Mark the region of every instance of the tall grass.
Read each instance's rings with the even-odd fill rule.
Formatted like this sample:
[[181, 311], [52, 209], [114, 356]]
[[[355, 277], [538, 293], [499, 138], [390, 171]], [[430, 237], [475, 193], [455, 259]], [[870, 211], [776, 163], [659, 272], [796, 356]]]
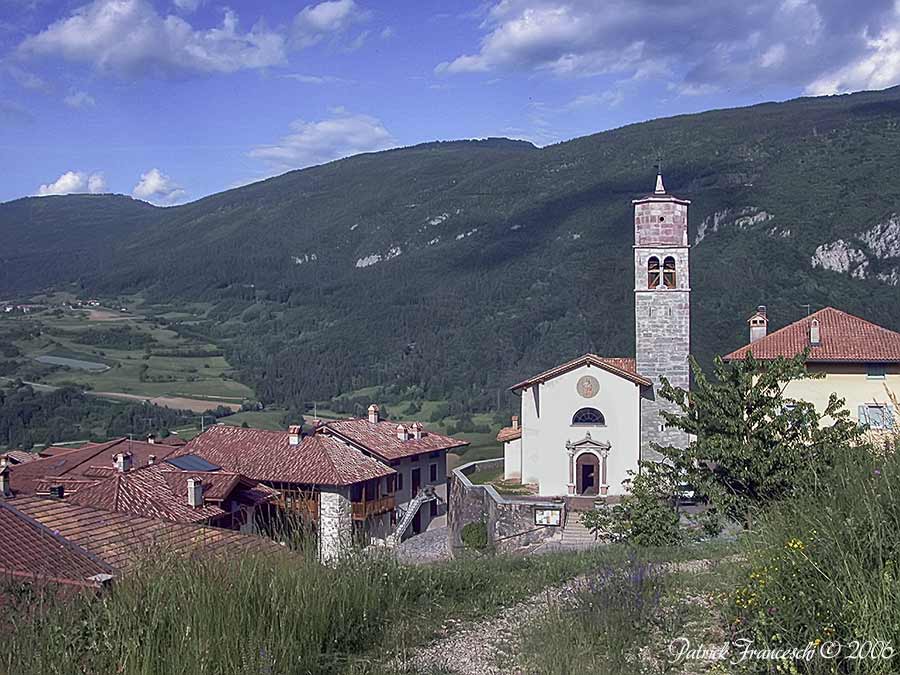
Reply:
[[849, 659], [854, 641], [881, 640], [900, 650], [900, 453], [879, 456], [861, 449], [839, 459], [829, 485], [814, 496], [782, 505], [774, 509], [749, 536], [747, 553], [750, 569], [746, 583], [731, 594], [729, 611], [734, 636], [752, 639], [756, 647], [799, 646], [834, 641], [842, 644], [842, 657], [832, 660], [817, 658], [808, 663], [783, 664], [797, 672], [896, 673], [897, 659]]
[[543, 587], [622, 558], [622, 552], [615, 550], [525, 558], [499, 557], [456, 561], [442, 565], [405, 567], [386, 557], [352, 557], [335, 569], [322, 567], [309, 554], [192, 561], [173, 559], [150, 560], [141, 568], [124, 577], [100, 597], [72, 597], [36, 612], [22, 612], [5, 617], [10, 625], [0, 657], [0, 671], [11, 675], [93, 673], [213, 675], [223, 673], [271, 674], [377, 672], [389, 653], [402, 652], [430, 637], [447, 616], [477, 617], [533, 594]]

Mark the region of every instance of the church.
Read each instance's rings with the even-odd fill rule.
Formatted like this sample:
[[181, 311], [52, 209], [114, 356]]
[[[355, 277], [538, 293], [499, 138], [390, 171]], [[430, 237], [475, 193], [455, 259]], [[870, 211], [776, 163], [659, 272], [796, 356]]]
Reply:
[[686, 446], [689, 438], [681, 430], [667, 428], [658, 412], [674, 405], [660, 399], [656, 391], [663, 376], [675, 387], [689, 388], [690, 318], [690, 289], [688, 227], [688, 201], [667, 193], [660, 173], [653, 193], [633, 201], [634, 237], [635, 358], [605, 357], [589, 353], [529, 378], [510, 388], [521, 400], [521, 413], [497, 437], [504, 445], [504, 479], [537, 485], [540, 496], [621, 496], [627, 492], [631, 473], [637, 473], [640, 460], [660, 460], [651, 444]]

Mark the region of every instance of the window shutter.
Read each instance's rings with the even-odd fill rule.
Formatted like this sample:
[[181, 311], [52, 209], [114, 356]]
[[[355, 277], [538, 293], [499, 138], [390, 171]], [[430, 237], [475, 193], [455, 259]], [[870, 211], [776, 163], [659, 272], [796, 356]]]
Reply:
[[868, 424], [867, 406], [864, 404], [858, 405], [858, 420], [860, 425], [864, 425]]

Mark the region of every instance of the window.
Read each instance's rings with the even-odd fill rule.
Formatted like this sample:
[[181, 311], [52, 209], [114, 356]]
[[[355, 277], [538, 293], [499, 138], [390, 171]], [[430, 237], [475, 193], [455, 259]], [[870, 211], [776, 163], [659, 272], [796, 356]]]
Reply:
[[660, 269], [660, 262], [658, 258], [653, 256], [648, 259], [648, 288], [653, 289], [658, 288], [661, 282]]
[[858, 413], [860, 424], [867, 424], [872, 429], [894, 429], [894, 419], [893, 408], [887, 405], [873, 404], [859, 405]]
[[431, 464], [429, 468], [429, 480], [432, 484], [437, 482], [437, 464]]
[[437, 517], [438, 513], [438, 506], [436, 500], [432, 500], [430, 503], [430, 517], [433, 518]]
[[663, 285], [667, 288], [676, 288], [676, 263], [674, 257], [670, 256], [667, 256], [664, 261], [663, 268]]
[[886, 376], [886, 367], [882, 364], [867, 364], [867, 379], [880, 380], [884, 380]]
[[396, 476], [396, 490], [399, 491], [403, 490], [403, 474], [402, 472], [398, 472]]
[[573, 425], [605, 425], [605, 419], [603, 415], [599, 410], [592, 408], [584, 408], [579, 410], [574, 414], [572, 422]]

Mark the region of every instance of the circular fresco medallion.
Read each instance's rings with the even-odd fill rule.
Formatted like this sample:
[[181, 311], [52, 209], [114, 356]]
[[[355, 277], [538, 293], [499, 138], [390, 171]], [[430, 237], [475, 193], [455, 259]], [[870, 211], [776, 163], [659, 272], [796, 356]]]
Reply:
[[599, 392], [600, 386], [598, 381], [594, 376], [586, 375], [577, 380], [577, 390], [580, 395], [585, 398], [592, 398]]

